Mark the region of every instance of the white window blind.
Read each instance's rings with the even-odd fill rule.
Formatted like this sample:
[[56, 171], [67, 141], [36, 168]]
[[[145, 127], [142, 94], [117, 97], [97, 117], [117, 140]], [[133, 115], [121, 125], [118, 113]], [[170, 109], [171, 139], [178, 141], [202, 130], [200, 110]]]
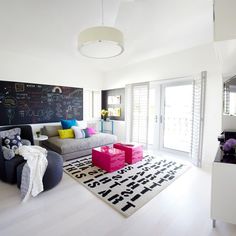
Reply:
[[229, 86], [224, 86], [224, 113], [226, 114], [230, 114], [230, 90]]
[[126, 141], [127, 143], [131, 142], [131, 137], [132, 121], [132, 89], [132, 85], [130, 84], [125, 86], [125, 118], [126, 134]]
[[100, 110], [101, 112], [101, 92], [97, 91], [93, 91], [93, 108], [92, 117], [98, 119], [101, 117]]
[[84, 90], [84, 110], [83, 114], [84, 112], [83, 118], [84, 116], [84, 120], [88, 120], [92, 118], [92, 91], [86, 90]]
[[148, 133], [148, 108], [149, 88], [149, 84], [147, 83], [143, 83], [141, 84], [136, 84], [132, 85], [132, 112], [131, 116], [132, 124], [131, 141], [134, 142], [141, 143], [147, 145]]
[[205, 92], [206, 82], [207, 72], [205, 71], [201, 73], [201, 78], [196, 79], [194, 80], [193, 95], [193, 113], [192, 132], [191, 153], [192, 162], [196, 165], [196, 166], [201, 167], [202, 159], [202, 150], [203, 138], [204, 118], [205, 98]]

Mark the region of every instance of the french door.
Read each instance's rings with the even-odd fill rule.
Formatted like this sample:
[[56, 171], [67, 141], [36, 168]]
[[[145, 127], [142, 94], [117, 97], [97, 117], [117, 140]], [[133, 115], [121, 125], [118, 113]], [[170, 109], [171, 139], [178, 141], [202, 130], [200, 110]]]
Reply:
[[166, 150], [188, 154], [192, 161], [197, 166], [201, 166], [202, 158], [203, 135], [204, 123], [205, 96], [207, 73], [208, 72], [204, 71], [199, 74], [192, 77], [175, 80], [166, 81], [155, 81], [150, 83], [149, 96], [149, 135], [148, 140], [149, 148], [152, 148], [156, 150]]
[[168, 150], [185, 153], [190, 153], [191, 149], [192, 121], [193, 89], [193, 85], [192, 80], [187, 80], [189, 81], [171, 82], [166, 83], [154, 82], [150, 83], [149, 98], [149, 134], [148, 141], [149, 147], [152, 147], [153, 149]]
[[204, 71], [199, 74], [192, 77], [171, 80], [155, 81], [147, 83], [134, 84], [126, 85], [126, 93], [125, 97], [126, 101], [125, 118], [126, 122], [126, 142], [136, 142], [144, 144], [149, 148], [152, 148], [156, 150], [169, 150], [188, 154], [191, 158], [193, 163], [198, 166], [201, 166], [202, 155], [204, 120], [205, 95], [207, 72]]

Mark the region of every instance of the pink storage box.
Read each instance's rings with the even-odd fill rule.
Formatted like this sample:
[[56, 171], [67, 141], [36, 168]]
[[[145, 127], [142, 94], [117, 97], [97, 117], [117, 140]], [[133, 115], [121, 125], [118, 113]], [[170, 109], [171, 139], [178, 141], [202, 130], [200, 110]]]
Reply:
[[133, 164], [137, 162], [142, 160], [143, 158], [143, 150], [142, 145], [128, 144], [117, 143], [113, 145], [114, 148], [119, 149], [125, 151], [125, 162], [127, 162], [129, 164]]
[[125, 163], [125, 152], [121, 150], [107, 146], [101, 146], [103, 147], [93, 148], [92, 151], [92, 164], [108, 172], [112, 172], [120, 169], [124, 167]]

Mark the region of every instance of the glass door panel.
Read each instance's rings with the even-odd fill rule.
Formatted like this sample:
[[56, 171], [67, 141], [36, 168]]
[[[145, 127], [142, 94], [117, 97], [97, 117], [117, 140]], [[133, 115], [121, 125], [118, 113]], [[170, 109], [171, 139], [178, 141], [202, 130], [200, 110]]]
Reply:
[[190, 153], [191, 143], [192, 121], [192, 112], [193, 84], [183, 84], [181, 85], [169, 85], [163, 86], [163, 94], [164, 98], [163, 109], [162, 121], [163, 121], [163, 137], [162, 144], [163, 148], [166, 148], [175, 150]]

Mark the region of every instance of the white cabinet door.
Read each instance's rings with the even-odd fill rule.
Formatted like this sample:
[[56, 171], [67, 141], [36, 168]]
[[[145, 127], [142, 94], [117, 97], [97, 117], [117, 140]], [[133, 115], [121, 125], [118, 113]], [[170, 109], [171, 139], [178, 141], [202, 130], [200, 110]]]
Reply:
[[211, 211], [211, 218], [215, 220], [219, 220], [230, 223], [235, 224], [236, 224], [236, 165], [234, 164], [230, 164], [219, 162], [214, 162], [213, 164], [212, 175], [212, 188]]

